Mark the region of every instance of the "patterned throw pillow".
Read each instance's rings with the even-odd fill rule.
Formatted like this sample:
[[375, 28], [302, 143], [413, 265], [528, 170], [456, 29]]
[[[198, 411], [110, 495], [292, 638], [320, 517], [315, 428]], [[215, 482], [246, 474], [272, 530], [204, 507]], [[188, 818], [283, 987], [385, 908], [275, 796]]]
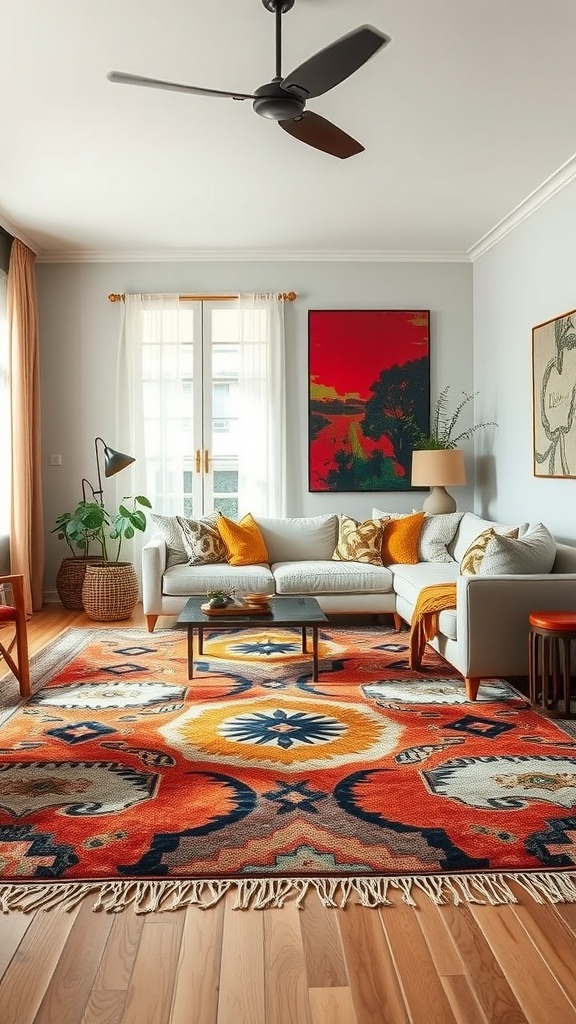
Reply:
[[226, 549], [216, 525], [217, 521], [221, 514], [218, 510], [199, 520], [189, 520], [177, 517], [181, 529], [183, 542], [188, 558], [188, 564], [193, 565], [200, 565], [213, 563], [226, 562]]
[[482, 569], [487, 553], [492, 541], [499, 536], [515, 539], [518, 537], [518, 528], [512, 528], [506, 531], [501, 530], [498, 532], [493, 528], [489, 528], [478, 535], [468, 548], [461, 560], [460, 567], [460, 571], [462, 575], [485, 575]]
[[426, 515], [419, 540], [419, 557], [420, 561], [448, 563], [454, 561], [448, 550], [448, 546], [454, 538], [463, 513], [455, 512], [456, 513]]
[[182, 532], [178, 518], [175, 516], [170, 517], [157, 514], [151, 512], [150, 517], [162, 534], [166, 543], [167, 551], [167, 567], [188, 562], [188, 556], [183, 541]]
[[333, 560], [362, 562], [382, 566], [383, 520], [368, 520], [360, 522], [353, 518], [345, 515], [338, 515], [338, 541], [332, 557]]
[[419, 540], [425, 516], [424, 511], [415, 514], [388, 521], [385, 525], [382, 549], [382, 559], [384, 564], [416, 564], [419, 560]]
[[251, 514], [246, 514], [238, 524], [223, 515], [219, 516], [216, 526], [224, 543], [227, 561], [232, 565], [247, 565], [268, 563], [269, 559], [265, 543], [261, 533]]
[[548, 530], [540, 523], [518, 538], [518, 528], [504, 532], [491, 529], [485, 531], [471, 544], [461, 560], [460, 569], [462, 575], [521, 575], [547, 573], [551, 571], [556, 553], [556, 542]]

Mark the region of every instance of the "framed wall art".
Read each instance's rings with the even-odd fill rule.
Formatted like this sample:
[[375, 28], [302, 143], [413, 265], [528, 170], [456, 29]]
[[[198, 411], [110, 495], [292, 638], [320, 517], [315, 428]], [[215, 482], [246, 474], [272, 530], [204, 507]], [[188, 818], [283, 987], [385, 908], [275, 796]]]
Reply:
[[532, 329], [533, 411], [533, 472], [536, 477], [576, 479], [576, 309], [571, 311], [537, 325]]
[[314, 492], [399, 491], [412, 490], [410, 477], [412, 445], [411, 423], [428, 432], [430, 411], [429, 360], [429, 329], [430, 315], [428, 310], [309, 310], [309, 491]]

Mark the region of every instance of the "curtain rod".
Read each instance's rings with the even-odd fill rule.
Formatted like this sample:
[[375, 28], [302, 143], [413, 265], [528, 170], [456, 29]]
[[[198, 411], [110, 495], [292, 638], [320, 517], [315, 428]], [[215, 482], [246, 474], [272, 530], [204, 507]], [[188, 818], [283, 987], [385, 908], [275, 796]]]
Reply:
[[[182, 301], [229, 301], [238, 299], [238, 295], [187, 294], [181, 294], [178, 298]], [[297, 297], [297, 293], [292, 291], [287, 293], [279, 293], [278, 298], [285, 301], [294, 301]], [[123, 302], [126, 296], [122, 293], [112, 293], [108, 295], [109, 302]]]

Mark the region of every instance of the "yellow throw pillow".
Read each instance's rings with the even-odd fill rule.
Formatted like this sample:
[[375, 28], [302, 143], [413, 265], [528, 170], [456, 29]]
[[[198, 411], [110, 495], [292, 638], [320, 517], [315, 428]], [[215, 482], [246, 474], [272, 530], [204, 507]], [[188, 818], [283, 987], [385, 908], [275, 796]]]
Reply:
[[382, 549], [382, 560], [385, 565], [392, 564], [415, 564], [419, 562], [419, 540], [425, 516], [424, 511], [398, 519], [391, 520], [385, 525]]
[[339, 532], [337, 546], [332, 556], [332, 560], [365, 562], [376, 565], [382, 566], [382, 550], [384, 521], [371, 519], [364, 522], [360, 522], [345, 515], [339, 515]]
[[265, 543], [259, 528], [253, 518], [251, 514], [246, 514], [238, 524], [223, 515], [219, 516], [216, 522], [216, 526], [225, 545], [227, 561], [232, 565], [244, 565], [268, 563], [269, 559]]

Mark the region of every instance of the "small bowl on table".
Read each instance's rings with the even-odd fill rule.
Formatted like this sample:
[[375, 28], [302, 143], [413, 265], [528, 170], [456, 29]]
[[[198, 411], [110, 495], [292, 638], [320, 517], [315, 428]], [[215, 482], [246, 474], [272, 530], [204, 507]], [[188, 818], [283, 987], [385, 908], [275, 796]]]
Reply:
[[242, 595], [243, 602], [249, 605], [256, 605], [264, 607], [269, 604], [271, 595], [264, 593], [247, 593]]

